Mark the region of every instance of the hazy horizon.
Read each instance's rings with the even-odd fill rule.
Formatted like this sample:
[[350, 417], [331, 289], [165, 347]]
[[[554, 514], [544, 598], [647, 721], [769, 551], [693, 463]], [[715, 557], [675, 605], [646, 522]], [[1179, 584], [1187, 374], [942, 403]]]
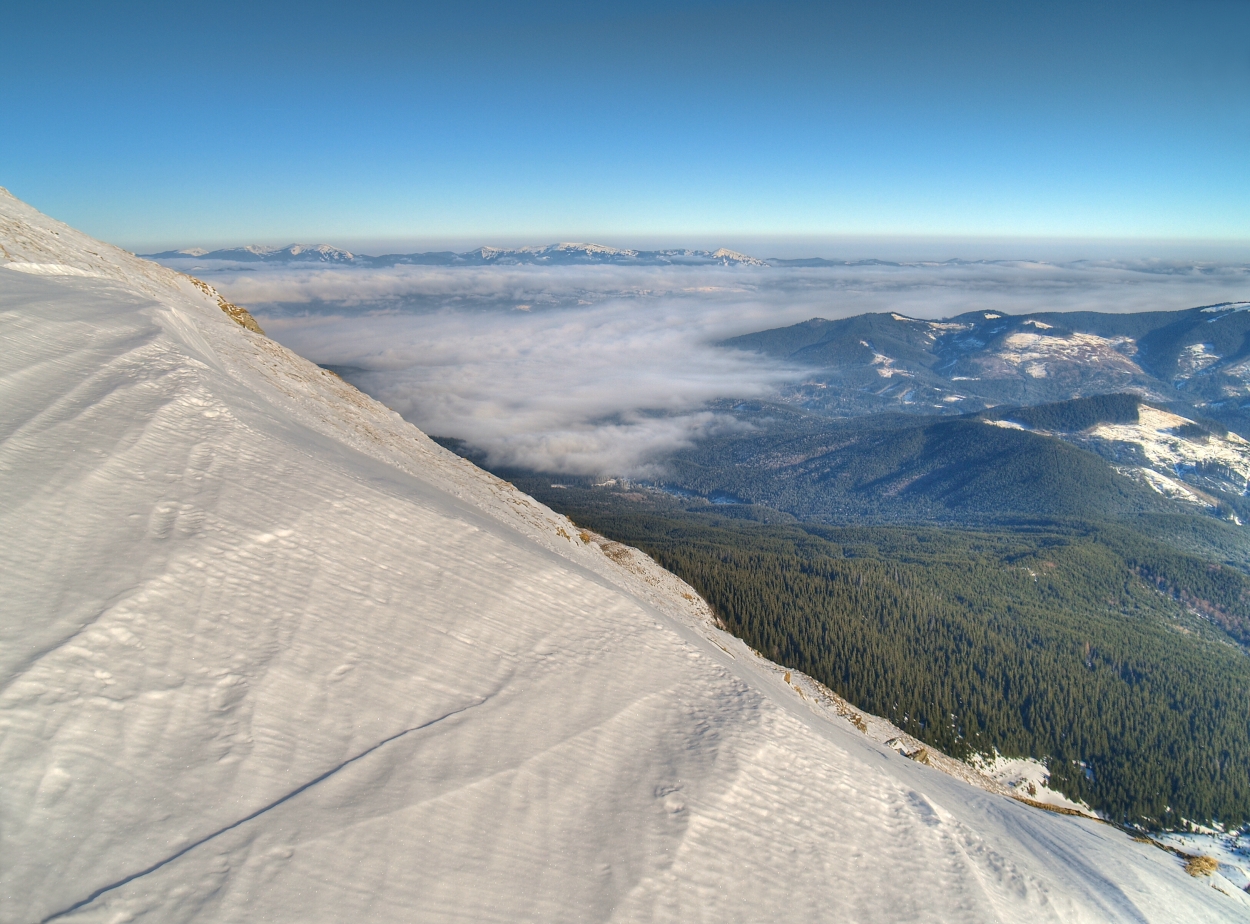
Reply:
[[1250, 262], [1250, 239], [1208, 240], [1137, 238], [1065, 238], [932, 236], [908, 235], [889, 236], [853, 235], [805, 236], [790, 235], [758, 236], [727, 234], [675, 236], [579, 233], [545, 237], [515, 233], [483, 234], [452, 238], [352, 238], [348, 236], [308, 234], [288, 239], [167, 241], [149, 242], [119, 241], [115, 243], [140, 255], [198, 248], [209, 251], [250, 246], [282, 248], [296, 244], [304, 246], [330, 245], [357, 254], [372, 255], [445, 252], [465, 253], [484, 246], [511, 249], [546, 246], [557, 243], [581, 243], [644, 251], [680, 249], [714, 251], [722, 247], [758, 258], [853, 260], [875, 259], [917, 262], [957, 260], [1034, 260], [1052, 262], [1125, 259], [1215, 262]]

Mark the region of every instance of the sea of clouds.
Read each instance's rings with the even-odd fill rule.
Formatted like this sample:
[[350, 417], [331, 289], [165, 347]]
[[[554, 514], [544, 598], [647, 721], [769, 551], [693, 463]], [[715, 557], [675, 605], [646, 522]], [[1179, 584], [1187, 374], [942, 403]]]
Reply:
[[834, 318], [872, 311], [893, 311], [913, 317], [938, 318], [978, 309], [1013, 313], [1078, 310], [1127, 311], [1173, 309], [1250, 298], [1250, 268], [1243, 265], [1201, 265], [1160, 262], [1084, 262], [1060, 264], [1017, 262], [809, 267], [704, 267], [538, 266], [346, 268], [200, 266], [188, 268], [252, 310], [272, 337], [317, 363], [343, 368], [348, 379], [430, 434], [459, 438], [486, 452], [489, 462], [569, 474], [661, 477], [663, 457], [705, 435], [741, 424], [707, 407], [712, 399], [767, 397], [804, 374], [796, 368], [716, 345], [725, 338], [817, 317]]

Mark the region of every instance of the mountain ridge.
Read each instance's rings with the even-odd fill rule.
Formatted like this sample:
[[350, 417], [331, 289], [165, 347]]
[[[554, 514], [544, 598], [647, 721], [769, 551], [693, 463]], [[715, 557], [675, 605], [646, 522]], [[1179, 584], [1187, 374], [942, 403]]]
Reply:
[[377, 255], [358, 254], [326, 244], [314, 245], [293, 244], [282, 247], [253, 245], [209, 251], [202, 248], [167, 251], [142, 256], [157, 262], [210, 261], [283, 264], [326, 264], [376, 268], [409, 265], [467, 266], [510, 265], [683, 265], [768, 266], [767, 261], [724, 248], [713, 251], [681, 249], [645, 251], [615, 248], [591, 243], [563, 242], [549, 245], [514, 248], [500, 248], [484, 246], [462, 253], [448, 251]]
[[992, 311], [975, 311], [935, 320], [909, 318], [893, 312], [864, 314], [836, 320], [814, 318], [799, 324], [741, 335], [722, 342], [725, 347], [763, 354], [810, 370], [801, 383], [792, 384], [783, 400], [811, 410], [854, 415], [890, 410], [932, 414], [960, 414], [1004, 404], [1035, 404], [1130, 390], [1163, 407], [1177, 406], [1217, 421], [1243, 434], [1250, 433], [1250, 314], [1240, 301], [1180, 310], [1129, 313], [1037, 312], [1016, 315]]

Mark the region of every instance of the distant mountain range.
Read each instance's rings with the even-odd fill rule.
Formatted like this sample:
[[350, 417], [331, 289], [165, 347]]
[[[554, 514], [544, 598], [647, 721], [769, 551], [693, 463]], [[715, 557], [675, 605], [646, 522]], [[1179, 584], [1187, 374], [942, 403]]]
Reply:
[[1178, 311], [1130, 313], [1058, 312], [1013, 315], [981, 310], [942, 320], [920, 320], [893, 313], [868, 314], [839, 320], [814, 319], [796, 325], [749, 334], [726, 341], [726, 346], [763, 353], [809, 370], [787, 395], [787, 402], [825, 413], [857, 415], [892, 410], [925, 413], [967, 413], [1006, 403], [1031, 404], [1127, 390], [1192, 418], [1194, 413], [1213, 418], [1245, 435], [1250, 427], [1250, 302], [1230, 302]]
[[535, 264], [540, 265], [703, 265], [768, 266], [769, 262], [724, 248], [713, 251], [688, 249], [645, 251], [614, 248], [591, 243], [558, 243], [544, 246], [509, 249], [482, 247], [463, 253], [448, 251], [371, 256], [352, 252], [324, 244], [313, 246], [294, 244], [281, 248], [250, 246], [210, 251], [195, 248], [143, 255], [150, 259], [166, 263], [216, 261], [243, 263], [300, 264], [326, 264], [375, 268], [402, 265], [470, 266]]

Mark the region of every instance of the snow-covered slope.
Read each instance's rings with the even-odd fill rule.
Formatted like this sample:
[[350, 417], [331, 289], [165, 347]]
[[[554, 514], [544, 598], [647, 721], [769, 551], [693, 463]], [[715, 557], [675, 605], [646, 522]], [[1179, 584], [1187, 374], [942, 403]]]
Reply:
[[1094, 821], [1042, 813], [901, 756], [860, 730], [874, 725], [714, 628], [705, 607], [685, 586], [635, 552], [580, 533], [568, 521], [443, 450], [387, 409], [225, 315], [211, 290], [56, 224], [0, 191], [0, 867], [0, 921], [176, 921], [1119, 921], [1244, 920], [1250, 901], [1221, 879], [1192, 880], [1175, 857]]
[[[1201, 432], [1197, 435], [1187, 435], [1187, 428], [1202, 431], [1192, 420], [1142, 404], [1139, 410], [1139, 421], [1135, 424], [1102, 424], [1090, 431], [1089, 437], [1111, 443], [1131, 444], [1140, 447], [1142, 454], [1158, 471], [1164, 481], [1172, 474], [1203, 487], [1206, 480], [1214, 488], [1236, 494], [1245, 494], [1250, 481], [1250, 444], [1235, 433], [1220, 434]], [[1214, 504], [1189, 491], [1191, 502]], [[1164, 491], [1156, 478], [1150, 482], [1157, 490]]]

